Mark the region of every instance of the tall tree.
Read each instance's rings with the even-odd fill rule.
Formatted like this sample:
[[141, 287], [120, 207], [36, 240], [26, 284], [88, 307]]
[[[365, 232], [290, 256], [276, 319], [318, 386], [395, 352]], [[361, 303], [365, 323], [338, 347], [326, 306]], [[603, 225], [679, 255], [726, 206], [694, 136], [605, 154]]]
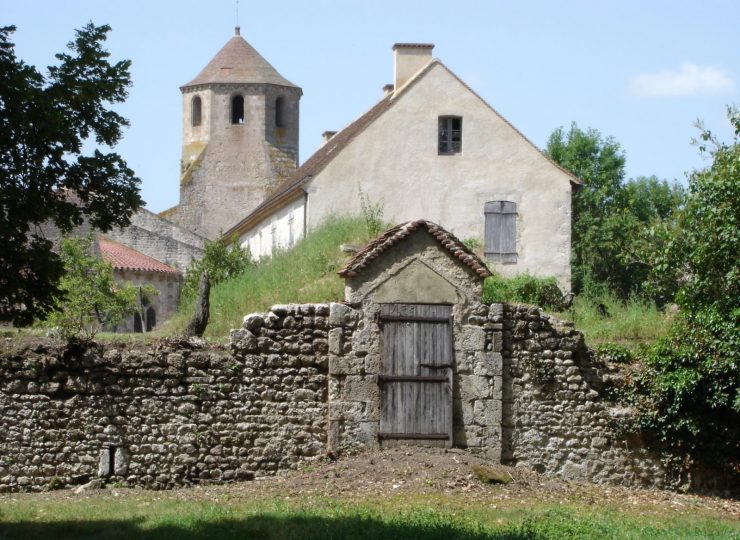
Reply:
[[[58, 291], [57, 285], [63, 266], [40, 228], [49, 222], [65, 234], [87, 219], [92, 226], [103, 231], [129, 224], [132, 212], [141, 205], [138, 188], [139, 181], [117, 153], [106, 151], [119, 141], [127, 121], [108, 106], [125, 101], [130, 83], [130, 61], [124, 60], [111, 64], [103, 44], [111, 27], [88, 24], [79, 30], [65, 53], [56, 54], [58, 63], [48, 68], [46, 76], [16, 57], [14, 46], [10, 38], [16, 27], [0, 27], [0, 184], [0, 320], [25, 325], [50, 308]], [[83, 147], [87, 142], [96, 148], [88, 152]]]
[[[684, 200], [685, 194], [682, 187], [654, 177], [639, 177], [625, 182], [625, 156], [619, 144], [612, 138], [603, 138], [597, 130], [591, 129], [584, 131], [574, 123], [567, 133], [561, 128], [554, 131], [548, 141], [546, 153], [561, 166], [581, 178], [585, 184], [574, 194], [572, 212], [572, 264], [574, 291], [579, 292], [604, 285], [624, 298], [633, 292], [642, 292], [651, 269], [643, 254], [652, 242], [658, 238]], [[660, 292], [675, 291], [675, 287], [663, 287]]]
[[574, 291], [580, 292], [591, 283], [607, 283], [614, 288], [622, 289], [619, 277], [623, 272], [615, 272], [614, 265], [628, 232], [623, 226], [628, 216], [622, 200], [622, 186], [625, 174], [625, 156], [619, 144], [613, 138], [605, 138], [595, 129], [581, 130], [574, 122], [567, 133], [562, 127], [557, 129], [550, 135], [545, 152], [558, 164], [583, 180], [584, 185], [574, 194], [572, 210], [572, 266]]

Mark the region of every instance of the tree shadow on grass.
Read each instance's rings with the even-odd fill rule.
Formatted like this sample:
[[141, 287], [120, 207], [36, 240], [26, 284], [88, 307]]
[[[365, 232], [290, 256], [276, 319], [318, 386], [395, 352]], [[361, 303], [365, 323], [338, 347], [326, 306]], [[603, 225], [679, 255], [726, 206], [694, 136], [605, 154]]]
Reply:
[[375, 519], [359, 517], [340, 517], [336, 518], [293, 516], [282, 517], [258, 515], [240, 519], [209, 521], [195, 521], [183, 524], [172, 523], [152, 525], [144, 524], [144, 518], [125, 520], [89, 521], [0, 523], [0, 540], [33, 540], [38, 539], [73, 540], [211, 540], [249, 539], [270, 540], [363, 540], [386, 539], [442, 540], [521, 540], [538, 538], [532, 534], [520, 533], [514, 530], [490, 533], [467, 530], [450, 524], [438, 523], [413, 523], [414, 517], [407, 522], [389, 523]]

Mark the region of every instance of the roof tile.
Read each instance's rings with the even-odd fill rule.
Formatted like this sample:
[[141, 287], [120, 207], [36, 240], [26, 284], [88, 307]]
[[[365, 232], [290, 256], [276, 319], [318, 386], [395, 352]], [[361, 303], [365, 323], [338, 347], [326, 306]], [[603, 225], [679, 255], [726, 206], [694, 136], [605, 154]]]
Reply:
[[97, 242], [99, 247], [101, 257], [112, 265], [114, 269], [121, 270], [129, 270], [175, 274], [181, 274], [178, 270], [156, 260], [133, 249], [107, 239], [102, 238], [98, 238]]
[[256, 83], [271, 84], [299, 88], [280, 75], [274, 67], [265, 60], [241, 35], [234, 35], [197, 76], [181, 88], [204, 84], [223, 83]]
[[435, 223], [423, 219], [419, 219], [398, 225], [384, 232], [368, 244], [352, 257], [338, 273], [341, 277], [355, 277], [375, 259], [387, 250], [412, 234], [415, 230], [424, 229], [457, 259], [472, 270], [483, 279], [492, 275], [486, 264], [463, 244], [458, 238]]

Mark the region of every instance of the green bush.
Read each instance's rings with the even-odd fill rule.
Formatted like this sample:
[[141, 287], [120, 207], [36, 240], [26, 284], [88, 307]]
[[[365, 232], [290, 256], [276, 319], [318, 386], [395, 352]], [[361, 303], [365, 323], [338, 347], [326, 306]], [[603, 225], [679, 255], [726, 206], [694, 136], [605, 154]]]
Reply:
[[633, 362], [634, 356], [630, 348], [624, 345], [610, 342], [606, 342], [598, 345], [596, 348], [596, 353], [599, 360], [615, 363], [629, 364]]
[[547, 310], [559, 310], [563, 301], [563, 294], [554, 278], [538, 278], [527, 274], [523, 274], [512, 278], [503, 278], [499, 276], [493, 276], [486, 279], [484, 283], [483, 302], [487, 304], [496, 303], [523, 303], [536, 305]]
[[206, 242], [203, 257], [187, 269], [185, 276], [182, 295], [182, 302], [189, 303], [195, 298], [198, 290], [200, 277], [203, 271], [208, 271], [211, 285], [214, 285], [242, 274], [252, 262], [251, 253], [248, 247], [241, 247], [235, 236], [229, 246], [221, 240]]
[[681, 268], [685, 278], [675, 298], [681, 309], [669, 335], [644, 354], [643, 370], [636, 375], [632, 398], [639, 412], [636, 428], [644, 432], [658, 448], [671, 454], [680, 473], [686, 473], [695, 462], [725, 469], [730, 474], [740, 472], [740, 368], [740, 309], [736, 306], [740, 293], [740, 110], [731, 107], [727, 112], [735, 133], [732, 144], [718, 142], [709, 131], [702, 130], [699, 147], [713, 159], [710, 166], [689, 176], [689, 196], [678, 218], [678, 228], [663, 250], [658, 253], [656, 269]]
[[60, 256], [65, 271], [59, 283], [60, 295], [55, 298], [55, 307], [42, 325], [52, 327], [54, 332], [65, 340], [92, 339], [101, 329], [115, 327], [126, 316], [141, 308], [141, 300], [158, 292], [152, 286], [138, 287], [115, 283], [111, 265], [92, 253], [92, 237], [80, 238], [63, 238], [60, 247]]

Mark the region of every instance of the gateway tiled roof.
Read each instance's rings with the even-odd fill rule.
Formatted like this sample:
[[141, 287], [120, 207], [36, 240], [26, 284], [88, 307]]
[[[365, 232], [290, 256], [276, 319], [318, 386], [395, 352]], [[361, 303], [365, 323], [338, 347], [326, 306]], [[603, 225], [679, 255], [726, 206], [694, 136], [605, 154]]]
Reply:
[[271, 84], [299, 88], [280, 75], [244, 38], [237, 34], [231, 38], [217, 54], [195, 78], [186, 84], [182, 88], [204, 84], [221, 83], [258, 83]]
[[387, 230], [360, 250], [338, 273], [341, 277], [353, 277], [357, 275], [384, 252], [412, 234], [415, 230], [424, 229], [457, 259], [470, 268], [483, 279], [492, 275], [492, 274], [483, 261], [468, 249], [458, 238], [435, 223], [426, 220], [420, 219], [401, 224]]
[[178, 270], [156, 260], [133, 249], [107, 239], [99, 238], [97, 242], [99, 247], [101, 257], [112, 265], [114, 269], [165, 273], [172, 274], [181, 274]]
[[286, 180], [278, 186], [267, 199], [223, 235], [223, 239], [229, 239], [235, 234], [241, 234], [266, 217], [271, 212], [298, 197], [304, 185], [325, 168], [344, 148], [396, 102], [401, 96], [407, 92], [436, 65], [443, 67], [468, 90], [479, 99], [496, 115], [500, 118], [558, 169], [567, 175], [572, 185], [577, 186], [583, 184], [580, 179], [557, 164], [492, 107], [438, 59], [433, 59], [416, 74], [400, 89], [395, 92], [391, 92], [377, 103], [369, 110], [336, 134], [318, 150]]

